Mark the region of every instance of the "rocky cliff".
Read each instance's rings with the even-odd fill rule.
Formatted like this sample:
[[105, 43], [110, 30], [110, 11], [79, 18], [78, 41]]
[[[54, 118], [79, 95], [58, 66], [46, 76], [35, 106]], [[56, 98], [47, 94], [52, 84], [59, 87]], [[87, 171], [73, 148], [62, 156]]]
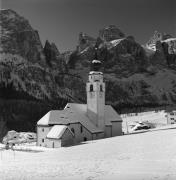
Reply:
[[119, 29], [114, 25], [109, 25], [111, 26], [108, 26], [104, 28], [99, 31], [99, 37], [104, 41], [108, 42], [113, 40], [120, 39], [125, 37], [125, 34]]
[[154, 34], [146, 44], [146, 48], [149, 50], [153, 50], [155, 52], [151, 58], [153, 62], [157, 62], [158, 63], [167, 65], [174, 68], [175, 70], [176, 60], [176, 38], [175, 38], [168, 34], [164, 33], [160, 33], [156, 31], [155, 32]]

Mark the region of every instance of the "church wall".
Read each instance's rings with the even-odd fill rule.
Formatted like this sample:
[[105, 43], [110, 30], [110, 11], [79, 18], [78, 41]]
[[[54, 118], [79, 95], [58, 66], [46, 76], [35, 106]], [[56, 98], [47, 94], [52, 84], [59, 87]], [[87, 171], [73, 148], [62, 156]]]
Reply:
[[100, 139], [104, 138], [104, 132], [100, 133], [96, 133], [96, 135], [94, 132], [93, 136], [93, 140]]
[[52, 127], [48, 126], [37, 126], [37, 144], [38, 146], [42, 146], [47, 147], [48, 142], [48, 138], [47, 140], [46, 137]]
[[117, 122], [113, 121], [112, 124], [112, 136], [117, 136], [122, 135], [122, 122]]
[[48, 138], [46, 139], [47, 145], [47, 147], [52, 148], [57, 148], [65, 146], [69, 146], [74, 144], [74, 138], [70, 131], [67, 129], [64, 134], [63, 134], [61, 139], [56, 139]]
[[93, 140], [96, 140], [97, 139], [97, 135], [99, 134], [93, 134]]
[[105, 126], [105, 138], [112, 137], [112, 126], [110, 124], [109, 126]]
[[61, 144], [62, 148], [64, 146], [69, 146], [74, 144], [74, 137], [68, 129], [67, 129], [63, 135], [61, 139]]
[[97, 119], [97, 113], [98, 109], [97, 104], [97, 93], [93, 92], [88, 92], [87, 95], [87, 101], [88, 109], [87, 113], [88, 111], [88, 116], [90, 120], [91, 120], [94, 125], [97, 125], [98, 124]]
[[100, 139], [104, 138], [105, 133], [104, 132], [102, 133], [98, 133], [98, 139]]
[[[93, 136], [91, 132], [90, 132], [83, 126], [79, 123], [73, 123], [75, 124], [70, 124], [69, 126], [72, 131], [72, 127], [74, 130], [75, 138], [74, 136], [75, 140], [74, 142], [77, 143], [87, 140], [88, 142], [88, 140], [92, 140]], [[81, 125], [82, 127], [82, 133], [81, 130]]]
[[47, 142], [47, 146], [45, 147], [52, 148], [57, 148], [61, 147], [61, 139], [51, 139], [47, 138], [46, 140]]

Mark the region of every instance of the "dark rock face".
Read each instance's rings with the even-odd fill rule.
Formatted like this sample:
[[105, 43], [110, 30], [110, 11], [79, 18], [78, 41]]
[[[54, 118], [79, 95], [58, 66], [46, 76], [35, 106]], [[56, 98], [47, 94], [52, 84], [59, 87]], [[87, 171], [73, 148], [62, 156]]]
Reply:
[[167, 62], [166, 58], [168, 53], [167, 50], [168, 46], [167, 48], [167, 44], [163, 44], [159, 41], [157, 41], [156, 44], [156, 51], [152, 59], [151, 63], [155, 64], [159, 64], [166, 65], [167, 63]]
[[125, 34], [115, 26], [113, 25], [111, 25], [107, 27], [100, 30], [99, 33], [99, 37], [104, 41], [111, 41], [116, 39], [120, 39], [125, 37]]
[[79, 36], [79, 40], [78, 51], [81, 51], [88, 47], [93, 46], [95, 45], [96, 41], [97, 40], [93, 38], [84, 33], [80, 33]]
[[1, 52], [15, 54], [17, 54], [21, 56], [34, 63], [36, 62], [40, 64], [44, 64], [45, 58], [43, 52], [43, 48], [37, 31], [33, 30], [28, 21], [22, 17], [12, 10], [8, 9], [9, 10], [2, 10], [0, 13], [0, 17], [1, 21], [0, 25], [2, 29], [1, 42]]
[[151, 63], [153, 64], [157, 64], [164, 65], [169, 67], [174, 66], [176, 65], [176, 54], [174, 53], [170, 53], [169, 51], [169, 47], [168, 43], [159, 41], [157, 41], [156, 44], [156, 50], [154, 54], [151, 58]]
[[154, 55], [150, 57], [152, 63], [161, 64], [169, 66], [169, 67], [174, 66], [176, 65], [176, 38], [174, 38], [169, 34], [164, 33], [160, 33], [156, 31], [155, 32], [154, 34], [147, 43], [146, 45], [149, 49], [153, 49], [155, 51]]
[[107, 72], [116, 72], [120, 77], [122, 72], [127, 71], [133, 73], [143, 71], [147, 68], [148, 64], [148, 60], [144, 50], [139, 44], [135, 42], [134, 38], [131, 37], [125, 38], [108, 42], [97, 39], [98, 43], [93, 47], [94, 46], [89, 46], [85, 48], [82, 52], [76, 51], [78, 52], [74, 52], [74, 59], [76, 60], [73, 60], [72, 55], [70, 59], [70, 64], [74, 62], [74, 66], [78, 66], [82, 63], [83, 67], [89, 66], [91, 61], [95, 58], [95, 54], [97, 54], [97, 58], [102, 61], [104, 67], [104, 71]]
[[66, 67], [65, 66], [65, 61], [63, 57], [61, 55], [58, 49], [57, 50], [57, 46], [53, 43], [49, 44], [51, 43], [47, 40], [44, 47], [44, 52], [46, 60], [48, 66], [50, 66], [50, 68], [59, 70], [61, 72], [65, 71]]

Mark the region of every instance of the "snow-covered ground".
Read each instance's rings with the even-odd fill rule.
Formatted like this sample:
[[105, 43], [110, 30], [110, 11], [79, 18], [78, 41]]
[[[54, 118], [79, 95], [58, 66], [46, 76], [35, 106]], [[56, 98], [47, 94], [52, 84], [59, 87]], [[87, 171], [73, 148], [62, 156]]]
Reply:
[[156, 112], [154, 111], [150, 111], [148, 112], [144, 112], [136, 114], [138, 115], [134, 114], [125, 114], [121, 115], [121, 116], [123, 120], [122, 126], [123, 128], [123, 132], [127, 133], [128, 130], [130, 133], [131, 127], [131, 125], [135, 124], [137, 122], [146, 122], [150, 123], [155, 127], [159, 127], [167, 125], [167, 118], [166, 115], [168, 114], [164, 112], [166, 111], [160, 111]]
[[3, 180], [66, 180], [108, 180], [162, 180], [176, 180], [176, 129], [169, 129], [167, 130], [161, 130], [143, 133], [141, 134], [126, 135], [117, 137], [94, 141], [90, 141], [85, 144], [64, 148], [52, 149], [41, 148], [42, 152], [29, 152], [6, 150], [0, 151], [0, 179]]

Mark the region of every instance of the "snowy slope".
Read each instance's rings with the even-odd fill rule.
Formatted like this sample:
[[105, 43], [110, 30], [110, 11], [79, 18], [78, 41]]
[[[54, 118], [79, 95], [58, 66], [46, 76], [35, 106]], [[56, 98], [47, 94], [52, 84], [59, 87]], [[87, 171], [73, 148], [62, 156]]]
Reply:
[[12, 150], [1, 151], [1, 155], [0, 164], [1, 164], [0, 173], [1, 180], [9, 179], [18, 180], [22, 179], [29, 180], [52, 180], [73, 180], [71, 179], [80, 180], [117, 180], [115, 179], [124, 180], [152, 180], [156, 179], [163, 180], [172, 180], [176, 179], [176, 173], [175, 169], [176, 165], [176, 140], [175, 142], [176, 133], [176, 129], [157, 131], [140, 134], [128, 135], [101, 140], [88, 142], [89, 143], [65, 148], [46, 150], [43, 148], [44, 152], [34, 153], [15, 151], [15, 154]]

